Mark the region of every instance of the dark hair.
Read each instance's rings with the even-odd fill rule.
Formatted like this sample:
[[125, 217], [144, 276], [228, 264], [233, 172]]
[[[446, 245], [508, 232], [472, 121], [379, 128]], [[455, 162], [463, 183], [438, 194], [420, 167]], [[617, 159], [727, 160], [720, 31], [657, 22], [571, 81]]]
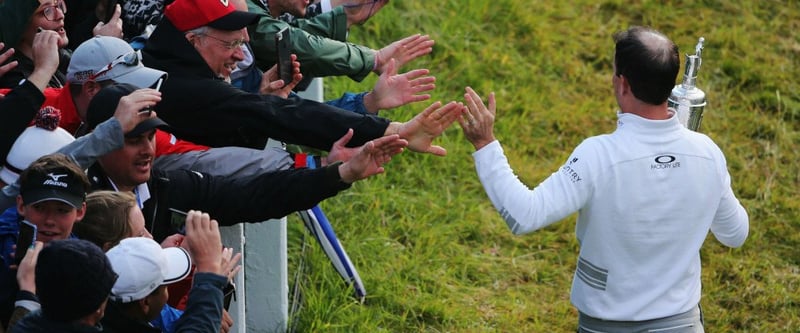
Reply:
[[45, 155], [32, 162], [29, 166], [20, 173], [18, 182], [19, 182], [21, 191], [25, 190], [28, 182], [33, 174], [46, 174], [57, 169], [63, 169], [79, 180], [83, 188], [83, 193], [88, 193], [91, 189], [91, 185], [85, 172], [71, 159], [65, 155], [60, 153], [52, 153], [54, 154]]
[[130, 236], [132, 229], [130, 225], [129, 216], [130, 212], [137, 203], [133, 193], [127, 192], [105, 191], [96, 191], [87, 195], [86, 202], [86, 213], [80, 223], [76, 223], [73, 227], [73, 232], [78, 238], [87, 240], [98, 246], [103, 250], [107, 250], [105, 246], [112, 247], [118, 244], [121, 240]]
[[625, 77], [629, 83], [633, 94], [638, 99], [649, 104], [658, 105], [664, 103], [669, 97], [674, 86], [680, 66], [679, 51], [677, 46], [663, 34], [650, 28], [635, 26], [626, 30], [615, 33], [613, 37], [616, 44], [614, 61], [616, 68], [615, 75], [620, 75]]

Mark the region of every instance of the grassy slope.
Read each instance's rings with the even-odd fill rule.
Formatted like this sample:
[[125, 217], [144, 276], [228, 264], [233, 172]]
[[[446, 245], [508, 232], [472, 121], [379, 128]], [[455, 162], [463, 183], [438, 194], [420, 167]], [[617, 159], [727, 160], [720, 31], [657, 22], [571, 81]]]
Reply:
[[[415, 32], [429, 33], [437, 42], [433, 54], [406, 67], [428, 67], [437, 78], [434, 100], [463, 100], [463, 86], [470, 85], [483, 95], [495, 90], [499, 100], [496, 130], [520, 179], [533, 186], [556, 169], [583, 138], [615, 129], [615, 104], [610, 90], [611, 34], [632, 24], [652, 26], [666, 33], [681, 47], [682, 53], [692, 52], [699, 36], [707, 38], [698, 85], [706, 91], [709, 103], [702, 129], [726, 151], [735, 190], [751, 216], [751, 235], [742, 249], [727, 249], [710, 237], [703, 248], [703, 306], [710, 332], [795, 332], [800, 326], [798, 283], [800, 237], [798, 217], [798, 137], [800, 57], [800, 7], [796, 1], [565, 1], [556, 2], [448, 0], [444, 1], [394, 1], [364, 26], [351, 31], [350, 41], [377, 47]], [[299, 223], [290, 223], [290, 261], [294, 272], [302, 258], [304, 269], [300, 285], [305, 300], [293, 323], [298, 331], [319, 332], [575, 332], [576, 313], [568, 297], [577, 252], [573, 217], [532, 234], [514, 238], [492, 207], [475, 176], [469, 147], [456, 124], [436, 142], [450, 151], [445, 159], [407, 152], [391, 162], [385, 174], [355, 185], [352, 189], [322, 204], [366, 285], [370, 296], [362, 306], [356, 303], [314, 241], [302, 253], [299, 245], [304, 233]], [[360, 84], [343, 78], [326, 79], [326, 96], [369, 89], [376, 78], [371, 77]], [[426, 106], [427, 101], [382, 114], [393, 119], [406, 120]]]

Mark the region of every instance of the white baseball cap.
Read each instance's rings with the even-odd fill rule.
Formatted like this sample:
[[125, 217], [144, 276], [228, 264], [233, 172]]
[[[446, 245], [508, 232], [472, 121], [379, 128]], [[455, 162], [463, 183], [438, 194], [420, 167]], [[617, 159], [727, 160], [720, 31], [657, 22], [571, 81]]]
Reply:
[[82, 84], [91, 79], [95, 81], [113, 80], [119, 83], [128, 83], [140, 88], [147, 88], [153, 86], [160, 78], [168, 76], [166, 72], [146, 67], [142, 64], [141, 55], [137, 52], [125, 41], [116, 37], [96, 36], [82, 43], [76, 48], [71, 57], [67, 71], [67, 82], [75, 84]]
[[160, 286], [177, 282], [187, 277], [191, 270], [191, 260], [189, 255], [182, 247], [173, 247], [162, 249], [160, 245], [152, 239], [141, 237], [133, 237], [124, 239], [106, 253], [113, 269], [119, 276], [111, 290], [110, 300], [126, 303], [143, 299]]

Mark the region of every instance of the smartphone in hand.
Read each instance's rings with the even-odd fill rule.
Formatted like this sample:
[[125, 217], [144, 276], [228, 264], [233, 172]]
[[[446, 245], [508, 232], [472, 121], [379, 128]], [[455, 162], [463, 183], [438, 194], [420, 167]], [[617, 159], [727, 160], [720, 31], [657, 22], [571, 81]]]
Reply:
[[277, 53], [277, 67], [279, 74], [279, 78], [284, 81], [284, 84], [289, 84], [293, 79], [293, 69], [291, 57], [291, 49], [290, 32], [288, 27], [285, 27], [275, 34], [275, 41]]
[[33, 245], [36, 240], [37, 226], [26, 220], [24, 220], [19, 223], [19, 230], [16, 247], [15, 258], [16, 263], [18, 266], [26, 254], [29, 248]]
[[187, 212], [186, 212], [172, 208], [169, 208], [170, 213], [171, 211], [170, 222], [171, 226], [173, 229], [181, 234], [185, 235], [185, 227]]
[[105, 0], [105, 16], [103, 22], [107, 23], [112, 19], [116, 9], [116, 5], [118, 4], [118, 0]]

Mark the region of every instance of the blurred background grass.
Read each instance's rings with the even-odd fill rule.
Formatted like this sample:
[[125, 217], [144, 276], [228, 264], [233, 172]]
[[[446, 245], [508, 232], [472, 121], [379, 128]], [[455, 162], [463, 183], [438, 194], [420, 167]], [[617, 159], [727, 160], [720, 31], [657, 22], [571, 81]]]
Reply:
[[[444, 1], [392, 1], [364, 26], [352, 28], [349, 41], [377, 48], [414, 33], [428, 34], [437, 41], [432, 54], [401, 69], [428, 68], [438, 78], [432, 101], [463, 100], [464, 86], [471, 86], [484, 96], [493, 90], [499, 99], [496, 131], [518, 176], [531, 187], [555, 171], [584, 137], [614, 131], [616, 106], [611, 90], [612, 33], [632, 25], [648, 25], [665, 33], [679, 45], [682, 54], [692, 53], [699, 37], [707, 39], [697, 85], [706, 92], [708, 98], [702, 129], [725, 151], [735, 191], [750, 215], [750, 237], [741, 249], [726, 249], [710, 236], [701, 252], [703, 264], [703, 306], [708, 332], [800, 332], [800, 297], [798, 293], [800, 266], [800, 233], [798, 189], [798, 137], [800, 57], [800, 6], [797, 1], [573, 1], [541, 2], [506, 0], [448, 0]], [[388, 164], [386, 174], [358, 183], [351, 189], [321, 204], [366, 286], [369, 297], [359, 305], [314, 240], [307, 235], [297, 217], [289, 216], [290, 274], [300, 273], [296, 284], [302, 297], [295, 300], [291, 327], [298, 332], [575, 332], [578, 314], [568, 300], [578, 247], [574, 234], [574, 216], [527, 236], [512, 236], [488, 200], [475, 175], [470, 147], [456, 124], [435, 142], [449, 150], [445, 158], [406, 152]], [[360, 83], [337, 77], [325, 79], [326, 98], [370, 89], [376, 80], [374, 75]], [[380, 114], [403, 122], [427, 107], [429, 101]]]

